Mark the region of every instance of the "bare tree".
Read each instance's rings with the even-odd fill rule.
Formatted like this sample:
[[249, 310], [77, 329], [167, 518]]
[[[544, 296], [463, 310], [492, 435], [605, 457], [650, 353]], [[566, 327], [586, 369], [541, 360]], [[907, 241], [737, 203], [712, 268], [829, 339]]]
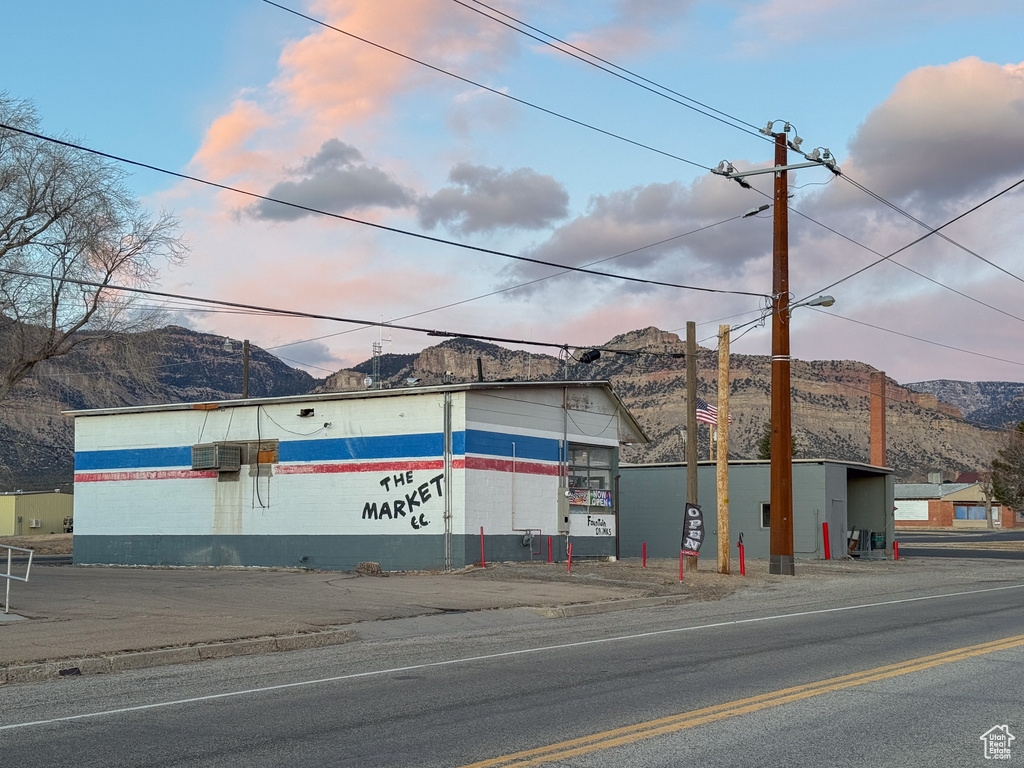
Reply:
[[993, 501], [995, 500], [993, 474], [993, 471], [984, 471], [978, 473], [978, 485], [984, 499], [987, 528], [994, 529], [993, 510]]
[[112, 285], [138, 287], [154, 282], [159, 261], [181, 262], [188, 251], [177, 233], [178, 221], [166, 212], [151, 218], [123, 185], [127, 174], [104, 158], [31, 135], [39, 132], [39, 121], [31, 105], [0, 92], [0, 401], [41, 362], [67, 354], [78, 344], [141, 328], [144, 324], [135, 308], [137, 295], [115, 290]]
[[1007, 509], [1017, 512], [1024, 510], [1024, 420], [1013, 431], [1007, 434], [1004, 444], [998, 451], [998, 457], [992, 462], [992, 482], [994, 495], [1003, 505], [1003, 514], [1011, 513]]

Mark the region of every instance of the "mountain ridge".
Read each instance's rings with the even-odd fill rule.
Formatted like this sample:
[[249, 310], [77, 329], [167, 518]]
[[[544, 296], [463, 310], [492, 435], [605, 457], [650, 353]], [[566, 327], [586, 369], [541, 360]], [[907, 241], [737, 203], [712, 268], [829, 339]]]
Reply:
[[[74, 445], [73, 422], [60, 411], [175, 402], [210, 402], [241, 397], [242, 353], [238, 344], [228, 351], [223, 337], [170, 325], [159, 330], [99, 339], [41, 367], [0, 408], [0, 488], [32, 490], [72, 486]], [[651, 438], [649, 446], [622, 446], [623, 461], [682, 461], [685, 415], [685, 345], [676, 334], [649, 327], [614, 336], [596, 360], [586, 365], [575, 355], [539, 354], [466, 338], [452, 338], [414, 353], [382, 355], [376, 365], [381, 377], [375, 386], [400, 387], [411, 381], [426, 385], [477, 380], [481, 370], [485, 380], [607, 380]], [[975, 383], [941, 380], [945, 386], [904, 385], [887, 378], [888, 463], [901, 480], [924, 480], [929, 472], [940, 471], [951, 480], [958, 472], [985, 469], [1000, 446], [1002, 423], [984, 423], [973, 416], [1015, 412], [1024, 385], [1011, 382]], [[799, 457], [869, 462], [869, 383], [874, 367], [855, 361], [792, 361], [793, 439]], [[732, 354], [730, 361], [730, 457], [755, 459], [770, 407], [770, 360], [767, 356]], [[365, 378], [375, 370], [373, 358], [319, 380], [252, 344], [250, 355], [250, 396], [269, 397], [365, 389]], [[697, 349], [698, 395], [712, 403], [717, 401], [718, 355], [713, 349]], [[700, 428], [697, 436], [699, 457], [710, 457], [709, 429]], [[636, 351], [629, 354], [608, 352], [608, 348]], [[960, 406], [978, 406], [964, 414]]]

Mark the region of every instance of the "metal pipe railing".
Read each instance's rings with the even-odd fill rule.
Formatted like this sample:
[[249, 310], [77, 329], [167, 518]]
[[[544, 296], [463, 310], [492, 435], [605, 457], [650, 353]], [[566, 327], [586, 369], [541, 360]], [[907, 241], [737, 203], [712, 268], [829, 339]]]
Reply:
[[[28, 582], [29, 578], [34, 550], [18, 547], [8, 545], [0, 544], [0, 548], [7, 549], [7, 566], [6, 573], [0, 573], [0, 577], [5, 578], [6, 588], [6, 592], [4, 606], [4, 614], [9, 613], [10, 605], [10, 586], [12, 581]], [[28, 562], [26, 568], [24, 577], [15, 576], [12, 572], [12, 551], [16, 551], [28, 553]]]

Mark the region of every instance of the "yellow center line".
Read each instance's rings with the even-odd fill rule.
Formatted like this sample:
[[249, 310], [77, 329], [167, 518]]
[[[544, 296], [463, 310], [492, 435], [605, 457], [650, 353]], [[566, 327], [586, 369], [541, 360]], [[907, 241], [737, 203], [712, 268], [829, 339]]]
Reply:
[[1024, 635], [1010, 637], [896, 663], [730, 702], [601, 732], [570, 740], [472, 763], [461, 768], [524, 768], [632, 743], [645, 739], [702, 725], [727, 718], [746, 714], [819, 695], [928, 669], [949, 663], [1002, 650], [1024, 646]]

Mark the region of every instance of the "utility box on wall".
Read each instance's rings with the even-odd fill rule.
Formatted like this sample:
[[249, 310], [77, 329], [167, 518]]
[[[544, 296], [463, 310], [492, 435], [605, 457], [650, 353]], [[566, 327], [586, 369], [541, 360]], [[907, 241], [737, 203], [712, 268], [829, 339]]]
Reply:
[[559, 488], [557, 500], [557, 513], [558, 517], [557, 532], [561, 534], [567, 534], [570, 530], [570, 517], [569, 492], [564, 488]]
[[212, 470], [220, 472], [226, 472], [239, 471], [241, 464], [241, 446], [213, 443], [192, 445], [191, 461], [193, 470]]

